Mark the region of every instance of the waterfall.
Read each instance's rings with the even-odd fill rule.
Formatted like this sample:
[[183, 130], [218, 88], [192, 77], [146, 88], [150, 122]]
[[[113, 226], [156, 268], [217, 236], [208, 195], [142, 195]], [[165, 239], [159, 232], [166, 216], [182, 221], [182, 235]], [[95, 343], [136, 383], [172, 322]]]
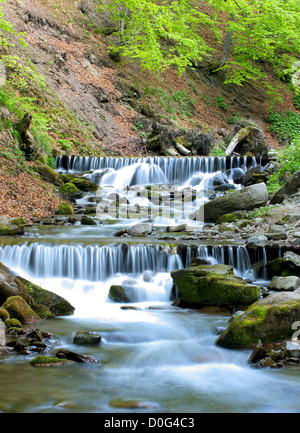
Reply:
[[139, 183], [146, 185], [154, 183], [158, 184], [163, 182], [165, 183], [181, 185], [185, 183], [194, 176], [200, 173], [204, 174], [236, 169], [240, 169], [244, 171], [249, 168], [261, 164], [261, 158], [249, 157], [205, 157], [201, 156], [187, 157], [160, 157], [156, 156], [150, 157], [99, 157], [59, 156], [56, 161], [56, 170], [62, 172], [93, 172], [91, 179], [97, 182], [103, 177], [105, 178], [105, 183], [113, 184], [116, 173], [121, 171], [123, 181], [124, 172], [127, 177], [127, 185], [131, 185]]
[[156, 272], [168, 272], [189, 266], [194, 257], [204, 258], [213, 263], [227, 264], [233, 267], [237, 275], [247, 278], [251, 273], [251, 262], [246, 248], [241, 246], [235, 247], [209, 246], [189, 246], [177, 247], [173, 252], [169, 246], [145, 244], [131, 245], [126, 244], [96, 245], [85, 246], [64, 244], [58, 245], [50, 245], [35, 243], [20, 245], [8, 245], [0, 247], [0, 261], [17, 272], [21, 272], [34, 278], [64, 278], [93, 281], [104, 281], [118, 274], [128, 274], [137, 275], [149, 270]]

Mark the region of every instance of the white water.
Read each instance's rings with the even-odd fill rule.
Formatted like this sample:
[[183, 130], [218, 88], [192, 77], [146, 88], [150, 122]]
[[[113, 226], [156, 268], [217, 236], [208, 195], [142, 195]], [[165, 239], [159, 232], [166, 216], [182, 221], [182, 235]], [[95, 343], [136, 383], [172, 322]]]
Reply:
[[[187, 267], [195, 256], [208, 259], [213, 263], [225, 263], [233, 266], [236, 274], [245, 278], [255, 278], [247, 250], [243, 247], [208, 247], [203, 245], [187, 246], [182, 253], [173, 247], [147, 244], [126, 245], [122, 244], [98, 245], [94, 242], [105, 240], [105, 233], [96, 226], [80, 232], [80, 240], [88, 239], [96, 232], [98, 237], [89, 245], [79, 242], [74, 234], [68, 245], [62, 235], [58, 235], [57, 228], [51, 229], [56, 241], [51, 244], [51, 231], [48, 239], [44, 238], [23, 244], [3, 245], [0, 249], [0, 260], [18, 274], [43, 287], [66, 298], [75, 308], [74, 316], [42, 322], [40, 327], [53, 333], [57, 341], [53, 354], [59, 347], [87, 354], [99, 359], [103, 363], [90, 366], [76, 365], [65, 368], [37, 370], [26, 364], [28, 358], [21, 361], [19, 356], [0, 365], [0, 410], [16, 412], [126, 412], [130, 413], [139, 411], [167, 413], [240, 412], [299, 412], [300, 396], [299, 370], [255, 370], [246, 363], [251, 352], [244, 350], [226, 350], [215, 345], [217, 327], [227, 327], [229, 316], [212, 314], [178, 308], [171, 306], [172, 287], [171, 270]], [[160, 181], [174, 179], [182, 186], [201, 178], [200, 182], [225, 169], [225, 159], [218, 160], [197, 158], [176, 160], [168, 158], [139, 161], [119, 158], [93, 159], [74, 158], [68, 162], [71, 171], [102, 170], [107, 168], [111, 171], [99, 178], [103, 186], [106, 182], [108, 192], [117, 187], [138, 183], [149, 183], [159, 174]], [[102, 344], [94, 347], [80, 347], [72, 344], [74, 333], [79, 330], [98, 331], [103, 335]], [[111, 302], [108, 295], [112, 284], [121, 284], [130, 288], [134, 301], [128, 305]], [[115, 400], [123, 402], [134, 401], [145, 405], [145, 409], [116, 408]], [[129, 306], [136, 309], [122, 309]], [[140, 161], [143, 169], [138, 169]]]

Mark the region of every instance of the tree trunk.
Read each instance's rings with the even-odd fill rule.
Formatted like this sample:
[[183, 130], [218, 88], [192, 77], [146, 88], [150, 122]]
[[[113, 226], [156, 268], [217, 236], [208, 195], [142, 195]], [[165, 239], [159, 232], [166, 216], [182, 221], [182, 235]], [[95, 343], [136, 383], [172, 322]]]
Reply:
[[[228, 31], [226, 35], [223, 51], [221, 58], [217, 61], [210, 64], [210, 68], [212, 72], [216, 71], [224, 66], [230, 53], [232, 43], [233, 31]], [[234, 16], [232, 13], [230, 16], [230, 21], [234, 22]]]

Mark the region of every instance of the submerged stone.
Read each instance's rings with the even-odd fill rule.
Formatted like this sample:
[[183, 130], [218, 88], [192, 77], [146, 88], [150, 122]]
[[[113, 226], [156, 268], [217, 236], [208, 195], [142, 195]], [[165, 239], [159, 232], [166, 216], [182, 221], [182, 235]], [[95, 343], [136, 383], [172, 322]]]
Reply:
[[96, 345], [100, 343], [102, 338], [102, 336], [99, 332], [93, 331], [77, 331], [75, 335], [73, 340], [73, 344], [82, 345]]

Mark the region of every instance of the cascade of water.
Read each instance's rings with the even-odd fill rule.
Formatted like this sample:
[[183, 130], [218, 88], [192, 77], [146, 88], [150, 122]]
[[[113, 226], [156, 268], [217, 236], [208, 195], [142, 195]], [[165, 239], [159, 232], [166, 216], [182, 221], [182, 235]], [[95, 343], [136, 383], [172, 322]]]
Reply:
[[[212, 173], [229, 169], [239, 168], [244, 171], [247, 168], [255, 166], [260, 162], [259, 159], [252, 157], [205, 157], [201, 156], [187, 157], [130, 157], [119, 158], [117, 157], [83, 157], [73, 156], [69, 157], [61, 156], [56, 159], [56, 168], [58, 171], [83, 172], [91, 171], [98, 175], [102, 172], [105, 177], [105, 171], [109, 170], [110, 174], [121, 170], [127, 167], [133, 166], [139, 172], [131, 171], [131, 176], [136, 176], [135, 182], [139, 181], [144, 184], [157, 183], [163, 181], [172, 184], [182, 184], [195, 175], [199, 173]], [[146, 169], [146, 165], [150, 166], [149, 170]], [[132, 184], [133, 180], [126, 185]], [[142, 165], [142, 169], [138, 168]], [[160, 177], [157, 178], [158, 173]], [[163, 180], [161, 176], [165, 177]]]
[[156, 272], [167, 272], [189, 266], [194, 257], [204, 258], [214, 263], [231, 265], [239, 276], [245, 277], [251, 275], [251, 262], [246, 248], [241, 246], [236, 247], [208, 246], [200, 246], [196, 247], [186, 246], [183, 253], [179, 248], [172, 252], [169, 246], [143, 244], [133, 245], [122, 244], [84, 246], [80, 245], [48, 245], [36, 243], [21, 245], [9, 245], [0, 247], [0, 261], [9, 267], [17, 271], [21, 271], [35, 278], [65, 278], [94, 281], [103, 281], [118, 274], [140, 274], [148, 270]]

